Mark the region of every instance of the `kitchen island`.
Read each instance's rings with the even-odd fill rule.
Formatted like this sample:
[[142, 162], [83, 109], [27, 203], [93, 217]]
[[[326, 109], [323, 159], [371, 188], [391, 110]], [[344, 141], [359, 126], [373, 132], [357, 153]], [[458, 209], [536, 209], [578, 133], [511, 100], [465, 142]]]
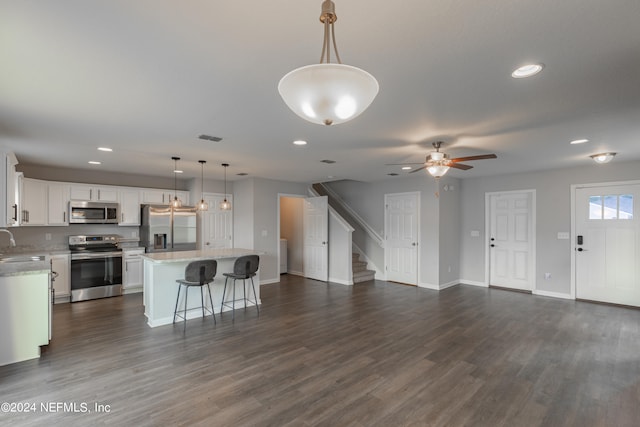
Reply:
[[50, 283], [51, 267], [49, 262], [34, 256], [33, 260], [26, 260], [22, 262], [4, 262], [0, 259], [0, 366], [40, 357], [40, 346], [48, 345], [51, 337], [51, 292]]
[[[144, 266], [144, 282], [143, 287], [145, 314], [149, 327], [155, 327], [172, 323], [179, 285], [176, 280], [184, 278], [185, 268], [189, 262], [198, 260], [215, 259], [217, 263], [217, 271], [214, 281], [210, 285], [214, 305], [213, 310], [216, 314], [220, 312], [225, 278], [222, 273], [232, 273], [235, 260], [239, 257], [247, 255], [260, 255], [256, 250], [235, 248], [221, 248], [203, 250], [151, 253], [146, 253], [142, 255]], [[189, 292], [187, 308], [199, 307], [201, 303], [200, 291]], [[260, 303], [259, 269], [254, 279], [258, 303]], [[202, 310], [190, 310], [187, 315], [188, 319], [202, 317]], [[243, 280], [237, 280], [236, 285], [236, 295], [242, 295]], [[226, 294], [230, 295], [233, 282], [230, 279]], [[179, 308], [184, 304], [184, 292], [181, 293]], [[244, 307], [244, 302], [236, 302], [236, 309]], [[205, 304], [208, 308], [210, 303], [206, 294], [205, 297]], [[247, 280], [247, 287], [251, 282]], [[175, 321], [182, 321], [178, 317]], [[229, 309], [225, 307], [225, 311]]]

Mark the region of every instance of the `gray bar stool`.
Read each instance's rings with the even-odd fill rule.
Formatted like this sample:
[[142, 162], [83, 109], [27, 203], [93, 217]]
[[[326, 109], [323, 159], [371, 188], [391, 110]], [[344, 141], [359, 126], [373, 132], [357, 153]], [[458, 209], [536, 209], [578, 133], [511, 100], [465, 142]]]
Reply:
[[[179, 285], [174, 314], [173, 322], [175, 325], [176, 317], [182, 318], [184, 322], [183, 331], [186, 331], [187, 311], [195, 309], [202, 308], [203, 319], [206, 315], [205, 310], [211, 313], [215, 324], [216, 322], [215, 315], [213, 311], [213, 303], [209, 284], [213, 281], [217, 270], [217, 260], [203, 260], [190, 262], [185, 269], [185, 278], [176, 280]], [[199, 287], [201, 295], [201, 307], [195, 307], [187, 310], [188, 296], [188, 291], [189, 287]], [[203, 292], [203, 288], [205, 284], [209, 292], [209, 297], [211, 305], [211, 309], [205, 307]], [[183, 310], [178, 311], [178, 306], [180, 295], [180, 291], [183, 286], [185, 287], [184, 308]]]
[[[259, 310], [253, 278], [256, 274], [259, 267], [259, 256], [254, 255], [238, 257], [234, 263], [234, 269], [233, 273], [222, 273], [226, 278], [222, 297], [221, 316], [222, 314], [222, 310], [225, 306], [232, 309], [232, 319], [234, 319], [235, 313], [235, 306], [236, 298], [235, 296], [236, 280], [243, 280], [243, 298], [245, 310], [247, 306], [247, 301], [254, 303], [259, 315]], [[233, 279], [232, 301], [225, 301], [225, 296], [227, 287], [227, 283], [230, 278]], [[254, 295], [254, 300], [247, 299], [246, 290], [246, 279], [250, 279], [252, 288]]]

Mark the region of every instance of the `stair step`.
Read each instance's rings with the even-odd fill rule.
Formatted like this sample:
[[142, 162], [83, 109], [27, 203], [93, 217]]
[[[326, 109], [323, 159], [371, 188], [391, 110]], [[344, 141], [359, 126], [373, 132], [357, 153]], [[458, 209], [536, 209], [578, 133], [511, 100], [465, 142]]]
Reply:
[[352, 263], [352, 269], [353, 273], [359, 272], [367, 270], [367, 264], [366, 262], [358, 261]]
[[353, 280], [354, 284], [357, 283], [374, 280], [375, 278], [375, 271], [371, 270], [363, 270], [365, 271], [358, 272], [353, 274]]

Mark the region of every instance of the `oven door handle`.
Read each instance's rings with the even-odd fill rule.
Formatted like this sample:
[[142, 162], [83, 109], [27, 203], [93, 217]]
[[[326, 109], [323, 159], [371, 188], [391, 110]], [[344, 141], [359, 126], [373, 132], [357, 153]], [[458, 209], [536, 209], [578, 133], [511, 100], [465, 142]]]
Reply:
[[80, 260], [96, 259], [105, 258], [119, 258], [123, 257], [121, 252], [117, 252], [115, 253], [98, 253], [94, 254], [72, 255], [71, 257], [71, 261]]

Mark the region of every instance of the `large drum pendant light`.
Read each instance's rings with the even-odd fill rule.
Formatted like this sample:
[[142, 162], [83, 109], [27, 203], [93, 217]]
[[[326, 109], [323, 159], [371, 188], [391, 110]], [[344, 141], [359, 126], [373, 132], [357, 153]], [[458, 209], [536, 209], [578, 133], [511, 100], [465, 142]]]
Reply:
[[[356, 117], [366, 110], [378, 93], [379, 87], [377, 80], [369, 73], [357, 67], [342, 64], [338, 52], [335, 38], [334, 23], [337, 19], [334, 2], [330, 0], [325, 0], [322, 4], [322, 12], [319, 20], [324, 24], [324, 39], [320, 63], [301, 67], [290, 72], [281, 79], [278, 86], [279, 92], [284, 101], [291, 110], [304, 119], [317, 124], [330, 125], [346, 122]], [[332, 46], [338, 63], [330, 63]]]

